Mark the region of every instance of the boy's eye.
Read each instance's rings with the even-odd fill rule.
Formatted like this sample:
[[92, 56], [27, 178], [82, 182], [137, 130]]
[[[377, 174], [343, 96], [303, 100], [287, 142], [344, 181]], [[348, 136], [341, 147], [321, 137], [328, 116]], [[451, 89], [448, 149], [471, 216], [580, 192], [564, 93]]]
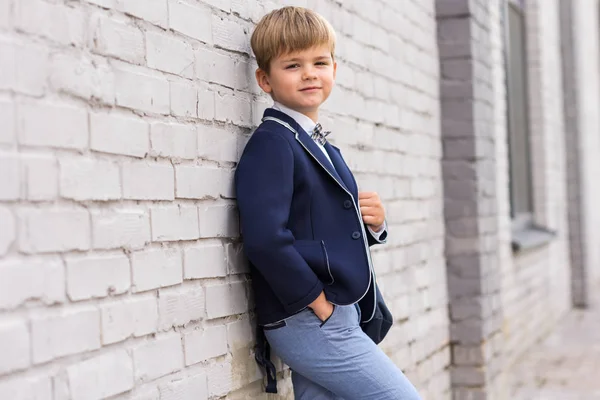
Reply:
[[328, 63], [323, 61], [319, 62], [317, 62], [316, 65], [328, 65]]
[[286, 65], [285, 69], [290, 69], [295, 68], [299, 66], [299, 64], [292, 64], [287, 66]]

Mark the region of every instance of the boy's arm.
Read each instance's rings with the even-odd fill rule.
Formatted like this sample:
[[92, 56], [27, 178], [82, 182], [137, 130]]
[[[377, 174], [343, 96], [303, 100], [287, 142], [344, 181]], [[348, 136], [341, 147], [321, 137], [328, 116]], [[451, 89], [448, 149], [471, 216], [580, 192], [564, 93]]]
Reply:
[[293, 155], [290, 145], [284, 138], [265, 131], [258, 131], [248, 143], [236, 171], [236, 189], [245, 253], [254, 266], [258, 269], [288, 313], [294, 313], [306, 307], [318, 297], [323, 289], [323, 285], [307, 263], [293, 246], [295, 239], [287, 225], [293, 193]]

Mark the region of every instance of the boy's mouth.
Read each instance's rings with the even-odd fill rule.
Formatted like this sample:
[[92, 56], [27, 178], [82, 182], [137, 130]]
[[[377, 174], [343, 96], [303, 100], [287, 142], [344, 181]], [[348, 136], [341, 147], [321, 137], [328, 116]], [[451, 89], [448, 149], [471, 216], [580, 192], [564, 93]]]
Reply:
[[314, 91], [322, 89], [320, 87], [310, 86], [312, 87], [309, 87], [305, 88], [299, 90], [305, 92], [308, 91]]

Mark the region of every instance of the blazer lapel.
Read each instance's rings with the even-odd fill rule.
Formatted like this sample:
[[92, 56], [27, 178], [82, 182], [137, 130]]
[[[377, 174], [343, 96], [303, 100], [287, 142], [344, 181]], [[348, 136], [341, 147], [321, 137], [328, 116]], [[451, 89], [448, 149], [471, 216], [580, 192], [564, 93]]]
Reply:
[[[344, 181], [340, 176], [322, 151], [309, 135], [309, 134], [304, 131], [298, 123], [286, 114], [270, 108], [264, 112], [263, 121], [270, 120], [277, 122], [285, 126], [295, 134], [295, 138], [302, 146], [305, 150], [328, 174], [334, 180], [346, 191], [349, 191]], [[331, 156], [330, 152], [327, 153]]]
[[331, 159], [336, 171], [343, 181], [345, 185], [352, 193], [356, 200], [358, 200], [358, 189], [352, 176], [352, 173], [343, 159], [339, 150], [337, 147], [335, 147], [328, 142], [326, 142], [325, 147]]
[[332, 164], [318, 146], [313, 140], [306, 132], [302, 131], [297, 134], [296, 138], [302, 145], [305, 150], [315, 159], [316, 159], [321, 166], [323, 168], [328, 172], [331, 177], [335, 179], [339, 185], [346, 189], [347, 189], [345, 182], [340, 176], [334, 167]]

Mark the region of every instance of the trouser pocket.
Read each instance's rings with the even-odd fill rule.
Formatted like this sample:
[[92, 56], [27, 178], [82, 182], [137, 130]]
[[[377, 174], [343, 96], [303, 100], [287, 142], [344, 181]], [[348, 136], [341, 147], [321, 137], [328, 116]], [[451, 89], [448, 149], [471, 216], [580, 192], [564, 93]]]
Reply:
[[319, 326], [322, 328], [334, 315], [335, 314], [337, 309], [338, 309], [338, 306], [334, 304], [333, 306], [333, 310], [329, 317], [325, 320], [321, 322]]

